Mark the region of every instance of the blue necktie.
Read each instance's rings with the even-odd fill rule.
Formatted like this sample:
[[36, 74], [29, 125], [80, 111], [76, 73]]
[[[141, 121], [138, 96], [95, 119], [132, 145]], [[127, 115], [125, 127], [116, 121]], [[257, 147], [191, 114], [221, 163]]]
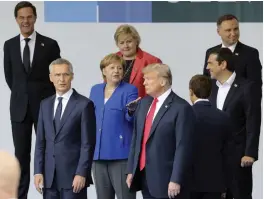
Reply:
[[55, 131], [57, 133], [58, 133], [60, 125], [61, 118], [62, 108], [62, 99], [63, 99], [62, 97], [58, 97], [59, 102], [57, 107], [54, 119]]

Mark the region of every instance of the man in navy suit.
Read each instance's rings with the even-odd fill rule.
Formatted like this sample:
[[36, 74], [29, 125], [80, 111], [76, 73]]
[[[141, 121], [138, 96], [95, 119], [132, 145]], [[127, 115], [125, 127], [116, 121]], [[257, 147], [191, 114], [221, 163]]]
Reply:
[[212, 106], [208, 99], [211, 93], [212, 84], [209, 77], [202, 75], [196, 75], [191, 78], [189, 85], [190, 99], [193, 104], [193, 109], [195, 113], [196, 117], [195, 133], [194, 134], [193, 148], [194, 154], [193, 154], [192, 179], [192, 188], [191, 199], [221, 199], [221, 195], [226, 189], [226, 177], [228, 174], [228, 165], [227, 158], [230, 152], [229, 143], [231, 139], [232, 128], [230, 119], [227, 113], [223, 112]]
[[143, 199], [162, 198], [189, 199], [188, 182], [190, 171], [192, 147], [192, 138], [194, 130], [194, 125], [195, 117], [192, 108], [189, 103], [174, 93], [171, 88], [172, 82], [172, 73], [167, 65], [157, 63], [149, 65], [143, 69], [144, 79], [144, 84], [146, 92], [149, 96], [142, 99], [139, 104], [135, 113], [136, 117], [134, 121], [134, 129], [128, 163], [128, 169], [127, 184], [131, 191], [135, 191], [142, 190]]
[[71, 63], [64, 59], [59, 58], [51, 63], [50, 68], [50, 79], [53, 83], [56, 90], [56, 94], [50, 97], [45, 99], [41, 102], [40, 109], [35, 150], [34, 170], [35, 178], [34, 182], [37, 190], [42, 193], [42, 188], [44, 185], [43, 194], [45, 199], [87, 199], [87, 191], [86, 187], [93, 183], [91, 176], [91, 169], [96, 137], [96, 123], [93, 102], [87, 98], [77, 93], [71, 86], [71, 82], [73, 78], [73, 69]]

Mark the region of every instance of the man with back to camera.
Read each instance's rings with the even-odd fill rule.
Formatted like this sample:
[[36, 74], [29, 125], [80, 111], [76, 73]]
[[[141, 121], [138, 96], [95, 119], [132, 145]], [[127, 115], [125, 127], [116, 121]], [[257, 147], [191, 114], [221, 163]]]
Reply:
[[192, 188], [191, 199], [221, 199], [221, 195], [226, 189], [226, 181], [228, 173], [227, 171], [228, 165], [227, 158], [230, 152], [229, 142], [231, 141], [232, 125], [228, 114], [211, 105], [208, 99], [211, 93], [212, 83], [209, 77], [202, 75], [196, 75], [191, 78], [189, 85], [190, 99], [193, 104], [193, 109], [196, 116], [196, 121], [193, 145], [193, 152], [192, 181]]
[[169, 67], [164, 64], [157, 63], [148, 65], [143, 69], [144, 81], [144, 85], [148, 96], [144, 98], [139, 102], [137, 107], [133, 134], [128, 162], [127, 180], [127, 184], [131, 191], [137, 191], [142, 190], [143, 199], [164, 199], [168, 198], [183, 199], [189, 199], [190, 195], [189, 186], [191, 162], [192, 144], [195, 117], [192, 108], [189, 103], [174, 93], [171, 88], [172, 82], [172, 75]]
[[60, 57], [60, 49], [57, 42], [36, 32], [34, 26], [37, 16], [36, 7], [29, 2], [23, 1], [17, 4], [14, 10], [16, 21], [20, 29], [20, 34], [8, 40], [4, 44], [4, 69], [6, 82], [11, 91], [10, 108], [13, 141], [15, 149], [15, 154], [19, 161], [21, 168], [21, 175], [18, 196], [19, 199], [27, 199], [27, 195], [30, 182], [30, 160], [32, 132], [32, 124], [36, 132], [40, 101], [45, 98], [55, 93], [54, 87], [49, 79], [49, 64], [54, 60]]
[[262, 66], [259, 59], [259, 54], [258, 50], [252, 47], [248, 46], [244, 44], [239, 41], [240, 32], [239, 27], [239, 23], [237, 17], [231, 14], [227, 14], [220, 17], [217, 21], [217, 33], [221, 38], [222, 44], [216, 46], [208, 49], [206, 52], [204, 67], [203, 72], [204, 75], [210, 76], [210, 72], [206, 69], [207, 65], [207, 61], [211, 51], [216, 49], [223, 48], [229, 48], [235, 56], [235, 71], [237, 76], [245, 78], [256, 82], [256, 86], [260, 89], [258, 91], [261, 99], [262, 93], [261, 89], [262, 85]]
[[208, 63], [207, 67], [213, 80], [212, 91], [210, 98], [212, 105], [223, 111], [228, 113], [231, 119], [233, 129], [231, 146], [232, 145], [233, 150], [230, 154], [229, 164], [232, 166], [229, 180], [228, 178], [226, 197], [228, 199], [252, 199], [252, 189], [253, 185], [252, 174], [252, 165], [258, 158], [259, 140], [261, 121], [261, 101], [259, 97], [259, 88], [256, 82], [245, 79], [236, 75], [233, 58], [234, 56], [232, 52], [227, 48], [221, 48], [219, 49], [215, 49], [211, 51], [207, 62]]
[[91, 175], [91, 168], [93, 159], [96, 137], [96, 121], [93, 102], [87, 98], [77, 93], [76, 90], [71, 88], [71, 82], [73, 78], [73, 68], [71, 63], [65, 59], [59, 58], [51, 63], [50, 68], [50, 79], [53, 83], [56, 90], [56, 94], [50, 97], [45, 99], [41, 102], [37, 132], [35, 151], [34, 168], [35, 177], [34, 181], [36, 189], [41, 193], [43, 193], [44, 199], [87, 199], [87, 187], [93, 183]]

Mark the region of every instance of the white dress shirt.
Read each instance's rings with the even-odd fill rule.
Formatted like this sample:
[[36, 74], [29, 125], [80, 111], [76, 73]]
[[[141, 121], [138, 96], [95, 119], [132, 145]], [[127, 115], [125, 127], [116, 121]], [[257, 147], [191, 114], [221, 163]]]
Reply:
[[229, 48], [232, 52], [233, 54], [236, 47], [237, 43], [236, 43], [232, 45], [228, 47], [227, 47], [223, 44], [222, 43], [222, 48]]
[[197, 99], [194, 103], [194, 104], [200, 101], [204, 101], [209, 102], [209, 100], [207, 99]]
[[58, 97], [60, 97], [64, 98], [62, 100], [62, 107], [61, 118], [63, 114], [63, 113], [70, 98], [73, 92], [73, 91], [71, 88], [70, 90], [66, 92], [66, 93], [61, 96], [59, 96], [57, 93], [56, 96], [54, 106], [54, 118], [55, 116], [56, 110], [59, 102]]
[[[30, 41], [28, 42], [30, 53], [30, 65], [32, 65], [32, 62], [34, 53], [36, 38], [36, 33], [35, 31], [27, 38], [30, 38]], [[20, 35], [20, 41], [21, 57], [23, 63], [23, 54], [24, 48], [26, 43], [24, 39], [26, 38], [21, 34]]]
[[[167, 91], [157, 98], [158, 100], [157, 105], [156, 103], [156, 107], [153, 118], [152, 122], [153, 121], [159, 110], [163, 104], [166, 99], [169, 95], [171, 93], [172, 89], [171, 88], [167, 90]], [[149, 112], [152, 105], [151, 103], [151, 105], [148, 112]]]
[[218, 81], [216, 83], [217, 86], [219, 87], [217, 95], [217, 108], [221, 110], [223, 109], [223, 106], [227, 95], [235, 79], [236, 75], [236, 74], [234, 71], [233, 73], [229, 78], [227, 81], [222, 84]]

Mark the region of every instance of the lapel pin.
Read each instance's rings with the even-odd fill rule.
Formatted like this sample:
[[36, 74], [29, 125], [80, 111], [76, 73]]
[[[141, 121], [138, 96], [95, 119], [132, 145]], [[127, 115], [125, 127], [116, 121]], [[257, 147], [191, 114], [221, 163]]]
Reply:
[[42, 44], [40, 45], [44, 47], [44, 43], [40, 43]]
[[240, 55], [238, 54], [240, 53], [235, 53], [236, 56]]
[[165, 105], [165, 108], [168, 108], [168, 105]]
[[234, 87], [238, 87], [238, 85], [236, 84], [234, 84]]

